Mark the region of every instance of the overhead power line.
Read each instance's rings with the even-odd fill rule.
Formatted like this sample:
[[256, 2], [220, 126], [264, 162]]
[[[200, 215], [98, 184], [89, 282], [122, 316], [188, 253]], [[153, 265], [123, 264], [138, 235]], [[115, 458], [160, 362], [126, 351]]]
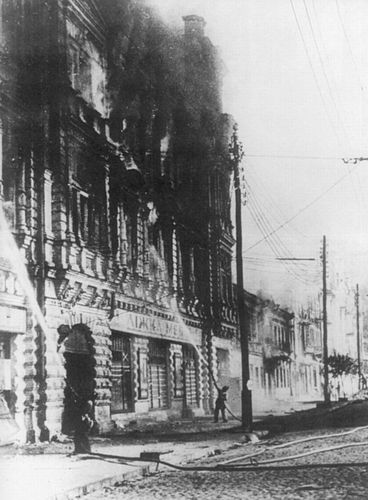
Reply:
[[305, 10], [307, 17], [308, 23], [311, 31], [312, 37], [317, 53], [320, 63], [323, 75], [325, 79], [327, 86], [329, 96], [334, 107], [335, 108], [337, 120], [339, 123], [344, 136], [347, 142], [350, 144], [350, 140], [345, 127], [344, 121], [341, 116], [338, 107], [337, 103], [333, 94], [331, 86], [329, 77], [326, 70], [320, 47], [319, 46], [314, 29], [313, 24], [307, 4], [306, 0], [302, 0]]
[[[290, 257], [289, 261], [282, 262], [284, 265], [286, 271], [299, 281], [300, 281], [307, 285], [311, 285], [315, 283], [314, 279], [309, 279], [307, 274], [307, 269], [293, 260], [293, 257], [287, 247], [277, 235], [268, 238], [267, 243], [270, 247], [272, 251], [277, 257], [281, 257], [286, 254]], [[245, 179], [245, 184], [252, 198], [248, 204], [248, 208], [253, 219], [263, 235], [265, 236], [273, 230], [273, 227], [266, 215], [264, 213], [261, 206], [247, 181]]]
[[336, 8], [339, 20], [347, 45], [351, 59], [353, 65], [356, 73], [357, 78], [359, 82], [359, 86], [361, 91], [364, 92], [364, 86], [363, 86], [360, 73], [358, 69], [358, 66], [355, 59], [350, 41], [345, 25], [341, 11], [339, 3], [339, 0], [335, 0]]
[[293, 0], [289, 0], [293, 13], [294, 17], [304, 48], [314, 79], [317, 88], [324, 108], [329, 122], [332, 130], [339, 145], [341, 141], [334, 122], [331, 115], [326, 102], [315, 70], [313, 64], [312, 59], [307, 46], [306, 40], [304, 36], [303, 32], [295, 7]]
[[306, 205], [302, 208], [295, 214], [287, 220], [280, 225], [275, 229], [252, 245], [244, 250], [244, 253], [252, 249], [262, 242], [266, 240], [272, 236], [281, 229], [287, 224], [295, 219], [304, 212], [321, 199], [337, 185], [350, 175], [354, 169], [351, 169], [338, 179], [328, 188]]
[[[297, 273], [297, 271], [292, 268], [290, 268], [286, 265], [285, 264], [285, 269], [287, 273], [291, 275], [295, 280], [296, 278], [299, 282], [300, 281], [306, 285], [310, 285], [313, 283], [308, 281], [307, 280]], [[262, 227], [262, 223], [260, 219], [259, 215], [256, 214], [249, 204], [248, 208], [255, 222], [262, 233], [263, 235], [264, 233], [264, 228]], [[267, 243], [270, 247], [273, 252], [277, 255], [278, 250], [277, 249], [274, 243], [271, 239], [267, 239], [266, 241]]]

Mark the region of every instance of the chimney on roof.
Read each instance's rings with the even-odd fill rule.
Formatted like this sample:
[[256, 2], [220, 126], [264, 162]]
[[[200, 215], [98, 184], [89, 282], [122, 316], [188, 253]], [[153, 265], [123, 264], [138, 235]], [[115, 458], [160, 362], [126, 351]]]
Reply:
[[195, 15], [189, 15], [183, 17], [185, 29], [185, 35], [193, 37], [193, 36], [202, 37], [204, 36], [204, 31], [206, 23], [203, 17]]

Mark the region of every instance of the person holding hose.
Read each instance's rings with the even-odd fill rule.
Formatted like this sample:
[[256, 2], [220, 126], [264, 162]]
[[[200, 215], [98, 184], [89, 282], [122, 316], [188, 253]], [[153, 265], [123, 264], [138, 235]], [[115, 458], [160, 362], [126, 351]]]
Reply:
[[214, 419], [214, 423], [218, 422], [219, 413], [221, 412], [223, 422], [227, 422], [226, 414], [226, 410], [227, 392], [229, 388], [228, 386], [223, 386], [220, 390], [220, 388], [216, 386], [218, 391], [218, 395], [217, 398], [215, 402]]

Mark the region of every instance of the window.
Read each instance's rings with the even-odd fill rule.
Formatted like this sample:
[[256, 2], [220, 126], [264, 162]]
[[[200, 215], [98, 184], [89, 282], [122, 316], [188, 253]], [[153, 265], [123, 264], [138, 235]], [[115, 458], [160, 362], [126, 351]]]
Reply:
[[68, 67], [69, 78], [72, 86], [75, 90], [79, 90], [88, 101], [91, 101], [92, 95], [92, 80], [91, 61], [90, 56], [76, 45], [72, 45], [69, 50]]
[[255, 384], [258, 388], [260, 386], [259, 375], [259, 367], [256, 367], [255, 370]]
[[138, 399], [148, 399], [148, 374], [147, 357], [147, 353], [146, 349], [139, 348], [138, 351]]
[[112, 411], [117, 411], [127, 412], [133, 410], [132, 387], [131, 362], [130, 341], [129, 336], [123, 335], [112, 335], [112, 382], [111, 395], [112, 393], [111, 405]]
[[80, 218], [79, 216], [80, 234], [81, 238], [86, 241], [88, 240], [88, 225], [90, 217], [89, 216], [88, 196], [85, 194], [79, 193], [80, 199]]
[[[230, 375], [230, 358], [229, 351], [224, 349], [217, 348], [216, 350], [217, 358], [217, 362], [218, 378], [220, 379], [224, 379], [224, 384], [226, 380]], [[253, 369], [252, 365], [250, 369]]]
[[102, 205], [100, 201], [75, 187], [72, 189], [72, 220], [73, 232], [78, 242], [82, 241], [88, 245], [95, 247], [98, 249], [102, 249], [106, 243], [104, 240], [102, 232], [103, 224], [102, 225], [103, 217]]
[[261, 387], [264, 388], [265, 386], [265, 372], [263, 367], [260, 368], [261, 378]]
[[317, 372], [315, 368], [313, 368], [313, 383], [315, 388], [317, 388]]
[[177, 352], [175, 353], [174, 354], [173, 360], [174, 368], [174, 397], [177, 398], [181, 398], [183, 395], [184, 384], [183, 375], [183, 363], [182, 354]]
[[169, 398], [167, 380], [167, 343], [154, 340], [149, 340], [149, 375], [150, 397], [150, 403], [151, 409], [166, 408], [168, 407]]

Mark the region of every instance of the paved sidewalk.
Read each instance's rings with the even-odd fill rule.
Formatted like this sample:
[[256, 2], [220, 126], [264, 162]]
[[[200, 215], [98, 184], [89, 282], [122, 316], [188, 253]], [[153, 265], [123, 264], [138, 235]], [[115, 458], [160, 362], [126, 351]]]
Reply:
[[62, 455], [45, 455], [31, 456], [20, 455], [9, 457], [6, 461], [2, 456], [0, 462], [0, 498], [4, 500], [38, 500], [51, 499], [58, 500], [72, 498], [94, 491], [104, 485], [113, 484], [135, 474], [143, 474], [148, 471], [147, 467], [136, 467], [109, 463], [99, 460], [80, 460]]
[[[70, 456], [73, 447], [72, 442], [25, 446], [17, 450], [12, 447], [8, 447], [0, 453], [0, 500], [62, 500], [74, 498], [135, 476], [141, 476], [155, 470], [157, 464], [141, 462], [131, 462], [123, 464], [88, 456]], [[153, 434], [148, 440], [146, 435], [136, 439], [130, 436], [110, 439], [106, 438], [92, 438], [92, 452], [139, 458], [141, 452], [154, 452], [165, 453], [163, 459], [175, 464], [183, 464], [197, 460], [216, 453], [217, 449], [227, 449], [243, 438], [238, 434], [222, 434], [220, 430], [229, 429], [235, 424], [222, 424], [215, 428], [211, 425], [211, 433], [197, 438], [193, 433], [187, 441], [184, 435], [182, 439], [160, 440]], [[187, 434], [187, 430], [183, 428], [181, 434]]]

